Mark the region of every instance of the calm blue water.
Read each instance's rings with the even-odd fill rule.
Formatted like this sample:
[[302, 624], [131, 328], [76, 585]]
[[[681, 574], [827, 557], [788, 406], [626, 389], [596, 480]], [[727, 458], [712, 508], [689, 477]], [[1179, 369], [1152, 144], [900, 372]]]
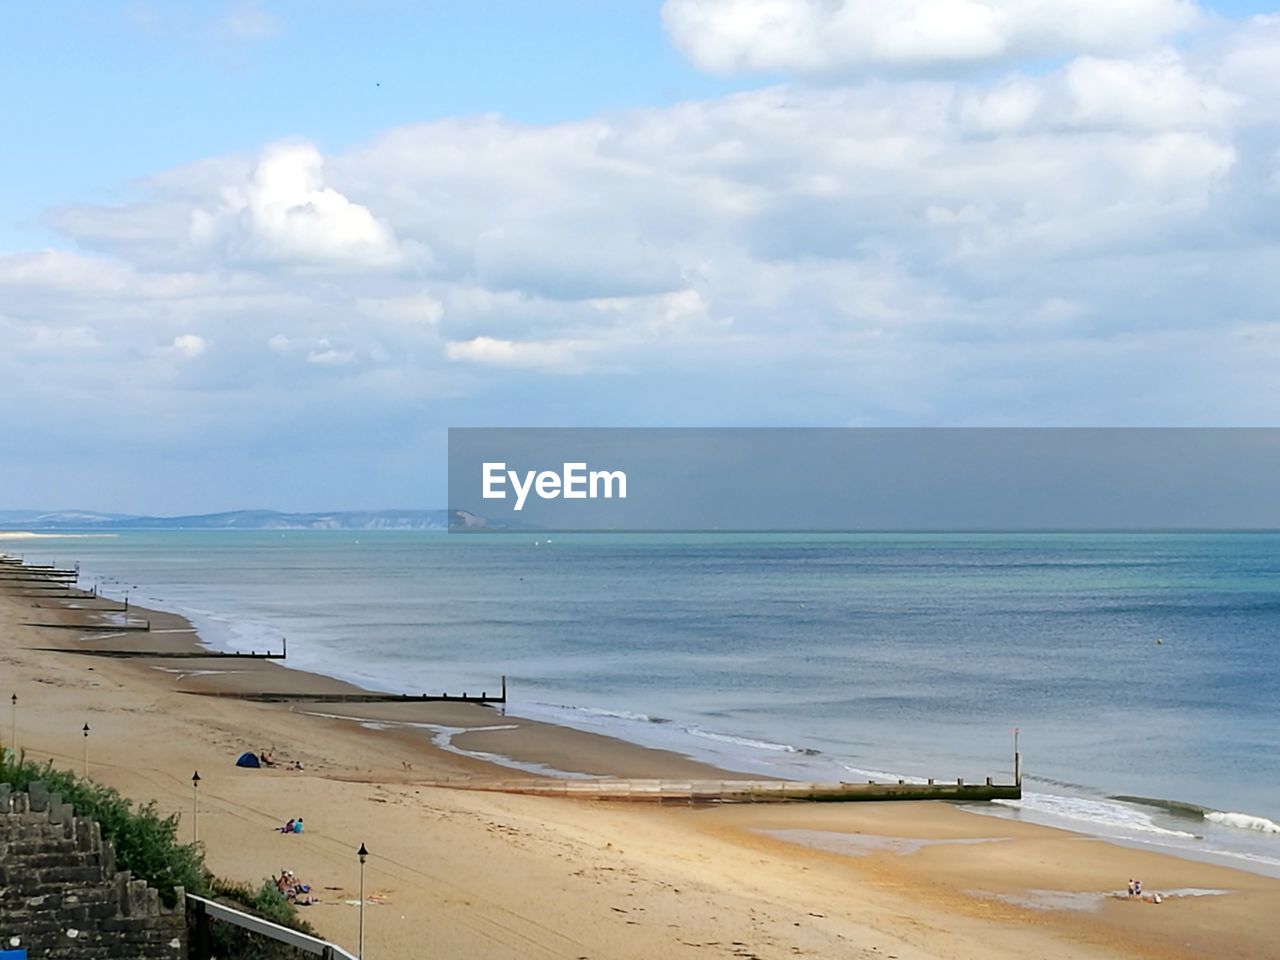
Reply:
[[[288, 635], [291, 663], [402, 692], [496, 690], [502, 673], [511, 677], [512, 712], [607, 732], [746, 770], [805, 778], [1011, 776], [1012, 728], [1019, 727], [1028, 789], [1022, 805], [1003, 812], [1138, 843], [1166, 844], [1280, 875], [1280, 534], [789, 535], [466, 536], [389, 532], [200, 532], [128, 532], [113, 538], [9, 542], [4, 549], [38, 560], [81, 561], [86, 583], [193, 614], [206, 639], [220, 645], [262, 648]], [[1201, 821], [1107, 799], [1113, 793], [1177, 799], [1226, 813]]]

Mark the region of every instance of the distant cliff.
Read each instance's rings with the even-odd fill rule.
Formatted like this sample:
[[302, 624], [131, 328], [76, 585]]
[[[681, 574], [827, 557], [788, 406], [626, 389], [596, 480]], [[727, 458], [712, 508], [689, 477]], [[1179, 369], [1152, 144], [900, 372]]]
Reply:
[[25, 530], [40, 531], [58, 530], [99, 531], [147, 529], [338, 530], [446, 530], [448, 525], [448, 510], [394, 510], [293, 513], [265, 510], [245, 510], [219, 513], [168, 517], [105, 514], [86, 511], [0, 511], [0, 527], [19, 527]]

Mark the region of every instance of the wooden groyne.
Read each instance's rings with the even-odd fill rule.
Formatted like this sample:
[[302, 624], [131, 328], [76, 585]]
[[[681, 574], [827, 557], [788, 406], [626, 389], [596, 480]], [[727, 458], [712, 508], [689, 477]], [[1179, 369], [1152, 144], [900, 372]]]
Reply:
[[113, 658], [158, 659], [215, 659], [220, 658], [274, 660], [287, 660], [287, 653], [257, 652], [230, 652], [206, 650], [176, 651], [119, 650], [86, 648], [30, 648], [42, 652]]
[[[129, 613], [129, 607], [104, 598], [100, 598], [90, 594], [59, 594], [37, 593], [23, 593], [16, 596], [39, 599], [81, 601], [74, 606], [48, 607], [52, 609], [58, 609], [70, 611], [76, 610], [85, 612], [100, 613], [114, 612], [121, 613]], [[32, 603], [31, 607], [39, 609], [44, 606], [39, 603]], [[87, 604], [91, 602], [96, 602], [93, 606]]]
[[76, 630], [82, 632], [107, 632], [111, 633], [124, 631], [133, 632], [147, 632], [151, 630], [150, 620], [140, 620], [130, 620], [116, 624], [96, 622], [92, 623], [62, 623], [22, 622], [23, 626], [46, 629]]
[[1021, 783], [995, 783], [991, 777], [981, 783], [966, 783], [963, 779], [945, 782], [910, 783], [906, 782], [824, 783], [766, 780], [726, 780], [712, 781], [625, 779], [502, 780], [440, 781], [430, 785], [450, 788], [606, 801], [616, 801], [695, 804], [701, 803], [860, 802], [937, 800], [957, 802], [981, 802], [1021, 799]]
[[52, 587], [65, 587], [70, 584], [74, 584], [78, 579], [77, 575], [71, 574], [64, 576], [47, 576], [15, 575], [0, 573], [0, 583], [9, 583], [33, 585], [37, 584]]
[[365, 693], [305, 693], [283, 692], [241, 692], [184, 690], [179, 692], [200, 696], [216, 697], [268, 703], [318, 703], [341, 704], [384, 703], [461, 703], [484, 705], [501, 705], [506, 703], [505, 693], [495, 696], [483, 692], [479, 695], [442, 693], [437, 695], [429, 694], [411, 695], [407, 694]]
[[187, 694], [246, 700], [256, 702], [353, 704], [368, 703], [461, 703], [496, 706], [506, 705], [507, 697], [507, 679], [505, 675], [500, 680], [500, 689], [497, 695], [489, 695], [487, 691], [482, 691], [478, 696], [464, 692], [460, 694], [441, 693], [399, 694], [367, 691], [336, 693], [208, 691], [179, 691]]

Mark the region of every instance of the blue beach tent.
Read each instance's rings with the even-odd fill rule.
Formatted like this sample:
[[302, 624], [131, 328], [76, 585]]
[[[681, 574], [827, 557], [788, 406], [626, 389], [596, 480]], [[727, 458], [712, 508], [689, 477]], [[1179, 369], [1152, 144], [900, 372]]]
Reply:
[[245, 752], [237, 759], [236, 764], [238, 767], [257, 768], [261, 766], [259, 759], [253, 752]]

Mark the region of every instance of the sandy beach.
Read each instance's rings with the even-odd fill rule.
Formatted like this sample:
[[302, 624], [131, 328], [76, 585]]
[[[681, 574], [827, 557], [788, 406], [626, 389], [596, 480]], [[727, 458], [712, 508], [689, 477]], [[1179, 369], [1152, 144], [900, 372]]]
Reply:
[[[410, 703], [329, 705], [255, 703], [211, 694], [258, 691], [353, 692], [351, 685], [258, 660], [117, 660], [44, 650], [49, 647], [178, 650], [199, 643], [188, 621], [166, 612], [133, 610], [151, 621], [150, 632], [80, 632], [70, 625], [100, 618], [86, 601], [75, 608], [0, 585], [0, 657], [4, 670], [3, 703], [17, 693], [17, 743], [31, 756], [79, 770], [84, 760], [82, 726], [89, 723], [89, 774], [134, 798], [180, 814], [191, 830], [194, 770], [201, 772], [199, 832], [211, 868], [224, 877], [257, 883], [286, 867], [310, 884], [322, 902], [302, 912], [321, 933], [349, 947], [355, 946], [359, 873], [355, 849], [366, 843], [366, 955], [372, 959], [458, 955], [476, 958], [826, 957], [947, 958], [1273, 958], [1280, 880], [1116, 845], [1074, 833], [972, 814], [944, 803], [771, 804], [697, 807], [579, 801], [468, 790], [466, 784], [522, 776], [437, 744], [448, 733], [458, 747], [579, 773], [623, 777], [712, 778], [732, 775], [675, 755], [467, 705]], [[281, 763], [302, 762], [304, 770], [236, 768], [233, 760], [244, 750], [269, 751]], [[1159, 906], [1122, 897], [1127, 877], [1168, 896]], [[303, 835], [283, 836], [272, 828], [298, 815], [307, 823]], [[11, 718], [6, 709], [0, 729], [8, 746]]]

